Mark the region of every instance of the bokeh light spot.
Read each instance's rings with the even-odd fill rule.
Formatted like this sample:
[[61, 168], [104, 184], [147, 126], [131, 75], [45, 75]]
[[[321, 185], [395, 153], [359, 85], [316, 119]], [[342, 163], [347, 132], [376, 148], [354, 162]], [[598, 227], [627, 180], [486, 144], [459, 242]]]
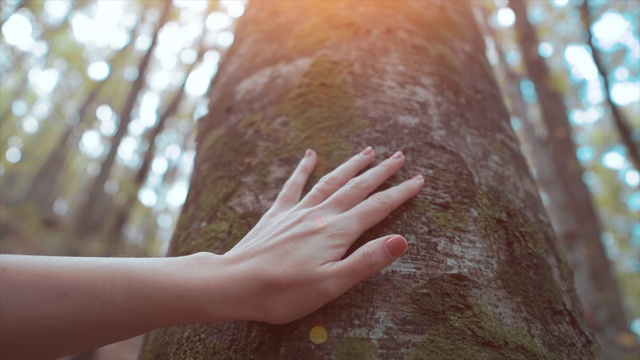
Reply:
[[327, 341], [328, 335], [327, 331], [324, 327], [320, 326], [315, 326], [310, 330], [309, 335], [310, 341], [317, 345], [322, 344]]
[[22, 153], [19, 148], [14, 147], [10, 147], [5, 153], [5, 157], [9, 163], [16, 163], [20, 161], [22, 157]]
[[100, 81], [104, 80], [108, 77], [110, 72], [110, 68], [109, 64], [104, 61], [98, 61], [90, 64], [87, 68], [87, 73], [90, 78], [95, 81]]

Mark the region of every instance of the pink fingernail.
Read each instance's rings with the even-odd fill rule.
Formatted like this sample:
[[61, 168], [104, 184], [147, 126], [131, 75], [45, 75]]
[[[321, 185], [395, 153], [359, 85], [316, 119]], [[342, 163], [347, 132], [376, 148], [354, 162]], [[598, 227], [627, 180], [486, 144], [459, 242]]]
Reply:
[[373, 148], [370, 146], [368, 146], [368, 147], [364, 149], [361, 153], [363, 155], [369, 155], [373, 153]]
[[310, 157], [314, 154], [313, 150], [309, 149], [307, 149], [305, 155], [305, 157]]
[[393, 257], [397, 257], [403, 255], [407, 249], [408, 245], [406, 241], [402, 236], [397, 235], [385, 241], [385, 247], [389, 253]]
[[402, 158], [403, 155], [401, 151], [399, 151], [395, 153], [391, 158], [392, 159], [398, 159]]
[[422, 181], [424, 180], [422, 175], [417, 175], [412, 178], [410, 179], [413, 180], [417, 180]]

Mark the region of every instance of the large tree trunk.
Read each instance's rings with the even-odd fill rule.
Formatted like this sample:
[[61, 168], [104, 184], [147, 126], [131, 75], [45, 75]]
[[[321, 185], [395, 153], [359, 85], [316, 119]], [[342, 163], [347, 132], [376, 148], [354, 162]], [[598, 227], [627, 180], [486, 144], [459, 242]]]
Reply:
[[620, 336], [625, 336], [629, 331], [625, 308], [617, 281], [600, 240], [601, 229], [590, 191], [582, 179], [584, 171], [576, 156], [575, 146], [571, 139], [571, 128], [566, 107], [560, 94], [549, 86], [550, 73], [544, 60], [538, 54], [539, 41], [535, 29], [527, 20], [526, 6], [524, 0], [511, 0], [510, 5], [516, 15], [516, 28], [528, 74], [535, 86], [539, 101], [543, 120], [547, 130], [547, 135], [545, 144], [553, 156], [553, 164], [556, 176], [564, 191], [566, 202], [565, 209], [571, 209], [575, 226], [562, 228], [557, 234], [573, 270], [576, 290], [584, 308], [588, 322], [593, 330], [605, 356], [612, 359], [621, 359], [632, 349], [626, 349], [617, 340]]
[[[599, 358], [599, 348], [588, 331], [571, 283], [568, 267], [555, 245], [554, 235], [512, 130], [498, 88], [484, 56], [484, 46], [466, 2], [400, 1], [329, 1], [325, 2], [259, 1], [251, 3], [237, 30], [236, 42], [228, 53], [212, 87], [210, 113], [201, 121], [195, 169], [190, 191], [169, 252], [173, 256], [207, 250], [222, 254], [234, 245], [272, 203], [278, 191], [306, 148], [316, 149], [320, 160], [315, 179], [367, 145], [374, 145], [379, 157], [390, 156], [397, 148], [404, 151], [407, 161], [394, 183], [416, 173], [425, 174], [426, 186], [418, 196], [361, 237], [356, 244], [390, 233], [401, 233], [409, 240], [409, 251], [388, 269], [354, 287], [343, 296], [303, 319], [281, 326], [252, 322], [235, 322], [164, 329], [148, 335], [141, 359], [366, 359]], [[320, 325], [329, 335], [322, 344], [310, 330]]]

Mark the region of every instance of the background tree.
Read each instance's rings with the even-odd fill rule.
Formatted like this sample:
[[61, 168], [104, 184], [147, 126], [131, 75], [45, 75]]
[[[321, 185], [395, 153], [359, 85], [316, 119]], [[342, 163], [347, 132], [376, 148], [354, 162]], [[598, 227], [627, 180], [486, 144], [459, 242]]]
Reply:
[[148, 337], [142, 359], [213, 358], [484, 358], [597, 358], [600, 351], [586, 328], [563, 258], [557, 251], [554, 236], [512, 130], [495, 81], [484, 56], [484, 45], [467, 4], [447, 2], [333, 2], [254, 2], [236, 30], [237, 38], [212, 86], [210, 114], [201, 120], [194, 176], [182, 216], [172, 242], [170, 254], [175, 256], [205, 250], [223, 253], [233, 246], [268, 207], [288, 172], [307, 147], [316, 149], [321, 160], [316, 178], [368, 143], [375, 145], [378, 154], [389, 157], [396, 148], [405, 151], [408, 168], [399, 178], [415, 173], [425, 173], [426, 187], [416, 200], [364, 235], [359, 243], [391, 231], [405, 234], [411, 245], [407, 254], [387, 271], [360, 284], [324, 308], [294, 323], [278, 326], [249, 321], [158, 330]]
[[[563, 189], [563, 206], [550, 213], [575, 226], [557, 227], [557, 234], [573, 270], [575, 286], [584, 307], [588, 321], [595, 333], [606, 357], [611, 358], [624, 358], [625, 348], [615, 340], [628, 328], [627, 318], [617, 282], [613, 274], [600, 239], [601, 230], [598, 216], [593, 205], [588, 187], [583, 180], [584, 171], [577, 158], [575, 146], [571, 139], [572, 131], [567, 111], [561, 95], [549, 85], [551, 76], [544, 59], [537, 54], [540, 41], [535, 30], [528, 21], [525, 0], [511, 0], [509, 4], [516, 16], [516, 27], [527, 72], [535, 87], [546, 131], [545, 145], [552, 155], [549, 159], [553, 165], [555, 180]], [[566, 221], [568, 217], [573, 221]]]

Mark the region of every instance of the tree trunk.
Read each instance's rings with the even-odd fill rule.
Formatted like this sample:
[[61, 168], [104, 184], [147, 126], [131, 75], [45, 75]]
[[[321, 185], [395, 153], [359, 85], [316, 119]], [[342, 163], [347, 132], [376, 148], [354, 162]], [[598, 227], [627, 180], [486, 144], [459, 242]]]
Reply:
[[592, 18], [588, 0], [584, 0], [580, 6], [580, 10], [581, 20], [584, 27], [587, 40], [587, 44], [591, 50], [593, 59], [599, 74], [603, 81], [604, 92], [606, 101], [609, 105], [614, 124], [617, 129], [623, 143], [627, 150], [627, 157], [637, 170], [640, 170], [640, 144], [633, 139], [633, 130], [621, 109], [612, 101], [611, 94], [611, 88], [608, 77], [608, 73], [597, 49], [594, 44], [593, 34], [591, 29], [592, 23]]
[[[397, 149], [404, 151], [407, 163], [393, 183], [417, 173], [425, 174], [426, 186], [418, 196], [361, 237], [355, 245], [388, 233], [402, 233], [409, 242], [409, 251], [387, 270], [362, 282], [330, 304], [300, 320], [280, 326], [254, 322], [234, 322], [163, 329], [149, 334], [140, 359], [420, 359], [599, 358], [599, 349], [587, 328], [570, 281], [569, 269], [555, 245], [553, 232], [512, 130], [496, 83], [484, 56], [484, 46], [467, 3], [447, 1], [330, 1], [326, 2], [252, 1], [237, 28], [237, 36], [212, 86], [210, 113], [200, 122], [195, 170], [186, 202], [169, 251], [174, 256], [201, 251], [226, 252], [253, 226], [269, 205], [306, 148], [316, 149], [319, 159], [315, 179], [366, 146], [373, 145], [379, 157], [389, 156]], [[328, 333], [325, 343], [311, 329], [320, 325]]]
[[132, 189], [125, 202], [124, 206], [120, 206], [115, 217], [115, 222], [110, 229], [106, 238], [107, 240], [106, 255], [112, 255], [117, 251], [122, 239], [122, 231], [129, 218], [137, 201], [137, 195], [147, 177], [150, 170], [156, 149], [155, 145], [155, 141], [158, 135], [164, 130], [166, 122], [169, 118], [174, 116], [182, 102], [184, 95], [186, 82], [189, 76], [196, 66], [201, 60], [207, 48], [204, 44], [204, 39], [207, 33], [205, 25], [202, 29], [202, 35], [198, 43], [198, 47], [197, 60], [187, 68], [182, 84], [162, 113], [158, 113], [158, 124], [148, 132], [147, 141], [149, 145], [145, 153], [141, 166], [139, 167], [133, 180]]
[[78, 110], [78, 117], [71, 123], [66, 125], [65, 130], [50, 153], [45, 160], [40, 166], [37, 171], [24, 195], [25, 198], [34, 201], [43, 220], [48, 219], [53, 217], [52, 208], [56, 194], [56, 188], [63, 171], [69, 153], [75, 149], [75, 146], [70, 146], [69, 142], [78, 126], [84, 121], [87, 115], [87, 111], [98, 95], [105, 82], [96, 83]]
[[547, 130], [546, 145], [552, 155], [556, 177], [563, 187], [568, 209], [572, 210], [576, 227], [564, 227], [570, 231], [559, 231], [557, 235], [566, 253], [569, 262], [574, 272], [575, 287], [584, 307], [587, 320], [603, 350], [604, 357], [621, 360], [630, 349], [626, 349], [615, 340], [629, 332], [624, 305], [617, 281], [600, 240], [601, 229], [598, 216], [594, 207], [590, 191], [582, 179], [584, 170], [577, 159], [575, 147], [571, 139], [571, 129], [566, 108], [560, 94], [548, 85], [549, 71], [545, 62], [537, 53], [539, 41], [534, 28], [527, 20], [526, 4], [521, 0], [511, 0], [509, 4], [516, 15], [516, 26], [523, 56], [529, 76], [535, 85], [543, 121]]
[[158, 35], [160, 30], [164, 25], [168, 18], [172, 3], [167, 0], [163, 6], [161, 17], [156, 25], [153, 34], [150, 46], [138, 65], [138, 75], [126, 97], [125, 103], [119, 114], [119, 121], [116, 133], [111, 140], [109, 152], [106, 157], [102, 162], [99, 174], [93, 181], [88, 193], [88, 198], [81, 204], [77, 213], [74, 230], [77, 236], [84, 236], [98, 229], [104, 214], [95, 210], [99, 207], [96, 205], [105, 199], [104, 186], [109, 177], [116, 160], [117, 150], [121, 142], [128, 131], [128, 126], [132, 119], [131, 114], [140, 92], [145, 85], [146, 77], [146, 73], [154, 50], [158, 40]]

